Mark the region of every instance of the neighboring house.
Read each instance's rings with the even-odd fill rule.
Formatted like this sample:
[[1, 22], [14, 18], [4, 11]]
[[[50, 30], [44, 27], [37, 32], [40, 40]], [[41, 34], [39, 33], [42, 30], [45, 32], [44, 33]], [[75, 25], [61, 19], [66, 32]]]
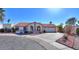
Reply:
[[77, 28], [79, 28], [79, 26], [75, 25], [77, 26], [65, 26], [64, 29], [65, 32], [70, 29], [71, 33], [77, 34], [76, 33]]
[[7, 28], [10, 29], [15, 25], [13, 24], [0, 24], [0, 29], [5, 28], [3, 29]]
[[4, 28], [3, 27], [2, 23], [1, 25], [0, 23], [0, 29]]
[[6, 29], [4, 28], [10, 29], [15, 25], [13, 24], [2, 24], [2, 28], [3, 28]]
[[56, 26], [53, 24], [43, 24], [36, 22], [28, 23], [23, 22], [19, 23], [13, 26], [18, 30], [16, 31], [27, 32], [36, 33], [49, 32], [56, 32]]
[[15, 25], [11, 24], [0, 24], [0, 32], [5, 32], [6, 33], [13, 32], [13, 26]]
[[11, 29], [11, 24], [3, 24], [3, 28], [6, 29]]

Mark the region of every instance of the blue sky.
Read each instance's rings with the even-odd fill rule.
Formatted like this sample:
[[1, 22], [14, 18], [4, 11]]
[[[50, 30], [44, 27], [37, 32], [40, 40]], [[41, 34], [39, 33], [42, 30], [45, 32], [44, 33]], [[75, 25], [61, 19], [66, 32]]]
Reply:
[[7, 21], [7, 19], [11, 19], [11, 22], [10, 23], [14, 24], [20, 22], [35, 22], [48, 23], [51, 21], [52, 21], [52, 23], [56, 24], [65, 23], [66, 22], [68, 18], [73, 17], [77, 17], [75, 18], [79, 19], [79, 8], [4, 8], [5, 10], [5, 21], [3, 22], [7, 23], [6, 19]]

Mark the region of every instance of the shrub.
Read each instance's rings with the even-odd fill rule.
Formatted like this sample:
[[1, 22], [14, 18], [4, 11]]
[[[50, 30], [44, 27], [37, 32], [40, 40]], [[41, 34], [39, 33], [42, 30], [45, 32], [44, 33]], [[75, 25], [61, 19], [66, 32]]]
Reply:
[[16, 30], [17, 29], [13, 28], [11, 29], [14, 34], [16, 31]]
[[4, 29], [5, 34], [6, 33], [10, 33], [11, 31], [11, 29], [5, 28]]
[[77, 28], [76, 31], [77, 35], [79, 35], [79, 28]]
[[4, 31], [4, 29], [0, 29], [0, 32], [3, 33]]

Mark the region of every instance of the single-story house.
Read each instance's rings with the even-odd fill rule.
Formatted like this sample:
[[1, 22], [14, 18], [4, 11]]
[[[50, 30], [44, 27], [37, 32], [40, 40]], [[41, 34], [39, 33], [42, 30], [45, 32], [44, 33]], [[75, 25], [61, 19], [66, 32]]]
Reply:
[[15, 25], [13, 24], [0, 24], [0, 29], [5, 28], [9, 28], [9, 29], [13, 27]]
[[0, 32], [13, 32], [12, 27], [13, 29], [14, 24], [0, 24]]
[[19, 23], [14, 25], [14, 27], [18, 30], [16, 31], [25, 32], [30, 32], [28, 33], [32, 32], [30, 33], [36, 33], [49, 32], [56, 32], [57, 28], [54, 24], [49, 24], [51, 23], [47, 24], [44, 24], [36, 22], [29, 23], [23, 22]]

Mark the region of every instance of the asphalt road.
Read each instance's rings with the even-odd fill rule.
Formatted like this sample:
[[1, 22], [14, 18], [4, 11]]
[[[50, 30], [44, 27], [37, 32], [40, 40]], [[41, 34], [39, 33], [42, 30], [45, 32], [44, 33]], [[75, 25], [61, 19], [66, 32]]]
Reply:
[[29, 38], [20, 37], [12, 36], [0, 36], [0, 50], [45, 50], [45, 48], [41, 45], [35, 41], [34, 40], [30, 40]]

